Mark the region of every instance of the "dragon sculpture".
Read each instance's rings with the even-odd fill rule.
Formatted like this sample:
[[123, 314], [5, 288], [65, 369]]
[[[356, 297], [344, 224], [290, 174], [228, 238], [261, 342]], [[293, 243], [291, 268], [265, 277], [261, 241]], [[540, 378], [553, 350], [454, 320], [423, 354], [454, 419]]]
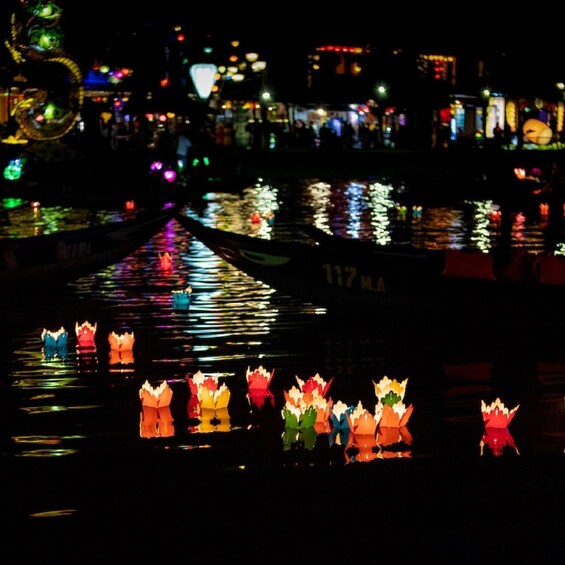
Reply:
[[5, 43], [19, 71], [16, 80], [25, 87], [21, 93], [21, 97], [11, 110], [10, 115], [17, 125], [16, 132], [12, 131], [9, 137], [1, 140], [6, 143], [24, 143], [28, 141], [42, 141], [59, 139], [68, 133], [74, 126], [83, 104], [84, 94], [82, 74], [76, 62], [65, 53], [63, 46], [63, 35], [60, 25], [62, 9], [56, 2], [41, 0], [20, 0], [21, 8], [18, 13], [14, 12], [11, 17], [10, 38]]

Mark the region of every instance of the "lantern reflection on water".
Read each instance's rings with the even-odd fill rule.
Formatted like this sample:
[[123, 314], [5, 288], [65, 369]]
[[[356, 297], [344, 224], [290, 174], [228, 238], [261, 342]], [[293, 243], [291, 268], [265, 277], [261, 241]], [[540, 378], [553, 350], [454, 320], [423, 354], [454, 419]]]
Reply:
[[146, 438], [165, 437], [172, 437], [175, 433], [171, 411], [169, 406], [157, 408], [149, 406], [143, 405], [140, 415], [140, 437]]
[[191, 299], [192, 287], [189, 285], [186, 289], [180, 290], [172, 290], [173, 302], [173, 308], [179, 310], [185, 310], [189, 308]]

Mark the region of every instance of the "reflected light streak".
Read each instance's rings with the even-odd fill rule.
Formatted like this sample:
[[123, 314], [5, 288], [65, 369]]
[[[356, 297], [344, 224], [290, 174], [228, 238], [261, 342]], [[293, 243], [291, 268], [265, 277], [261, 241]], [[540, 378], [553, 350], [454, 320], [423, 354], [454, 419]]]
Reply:
[[471, 234], [470, 239], [475, 244], [476, 248], [486, 253], [490, 251], [493, 245], [491, 238], [492, 236], [490, 229], [490, 222], [493, 205], [491, 200], [474, 202], [470, 205], [474, 206], [473, 221], [471, 228]]
[[371, 210], [371, 222], [373, 233], [372, 237], [373, 241], [381, 245], [385, 245], [391, 243], [391, 225], [389, 213], [396, 208], [396, 203], [391, 196], [393, 188], [391, 185], [387, 185], [378, 183], [372, 183], [369, 187], [369, 202]]
[[365, 185], [359, 183], [353, 182], [348, 184], [345, 191], [345, 195], [347, 208], [347, 215], [348, 219], [347, 224], [347, 232], [349, 236], [356, 239], [360, 239], [360, 230], [362, 222], [363, 212], [367, 209], [368, 205], [364, 195]]

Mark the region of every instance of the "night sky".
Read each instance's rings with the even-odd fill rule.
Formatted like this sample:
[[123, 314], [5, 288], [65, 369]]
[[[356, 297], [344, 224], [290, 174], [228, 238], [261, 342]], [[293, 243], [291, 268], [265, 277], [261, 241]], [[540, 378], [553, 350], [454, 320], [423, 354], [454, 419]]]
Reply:
[[[133, 49], [132, 34], [145, 34], [180, 23], [188, 27], [196, 37], [208, 35], [221, 42], [239, 38], [247, 48], [263, 52], [268, 59], [284, 60], [286, 55], [292, 58], [308, 52], [310, 47], [326, 43], [396, 47], [416, 46], [420, 49], [449, 52], [459, 55], [465, 52], [479, 54], [501, 51], [519, 54], [530, 67], [539, 71], [540, 67], [558, 68], [557, 75], [562, 71], [565, 81], [565, 62], [560, 17], [541, 5], [528, 8], [529, 12], [521, 12], [517, 7], [489, 2], [454, 9], [432, 2], [414, 6], [399, 2], [388, 4], [380, 2], [311, 5], [290, 0], [278, 3], [252, 2], [225, 5], [211, 2], [160, 0], [156, 3], [127, 0], [55, 0], [64, 9], [62, 25], [67, 51], [81, 63], [86, 63], [116, 48], [125, 49], [129, 46]], [[19, 4], [20, 0], [0, 0], [0, 30], [6, 37], [10, 14]]]

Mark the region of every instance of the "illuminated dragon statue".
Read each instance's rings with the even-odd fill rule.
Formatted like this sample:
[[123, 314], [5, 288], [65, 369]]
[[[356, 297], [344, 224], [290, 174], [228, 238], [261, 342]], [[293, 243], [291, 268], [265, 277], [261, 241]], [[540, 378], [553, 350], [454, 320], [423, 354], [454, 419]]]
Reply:
[[54, 140], [62, 137], [72, 129], [79, 115], [84, 99], [83, 78], [79, 66], [63, 51], [63, 35], [59, 25], [62, 11], [58, 3], [42, 0], [20, 0], [22, 16], [19, 20], [16, 12], [11, 15], [11, 38], [4, 43], [18, 67], [19, 73], [15, 80], [27, 84], [21, 98], [11, 111], [11, 116], [17, 124], [18, 130], [2, 141], [6, 143], [20, 143], [31, 140], [36, 141]]

